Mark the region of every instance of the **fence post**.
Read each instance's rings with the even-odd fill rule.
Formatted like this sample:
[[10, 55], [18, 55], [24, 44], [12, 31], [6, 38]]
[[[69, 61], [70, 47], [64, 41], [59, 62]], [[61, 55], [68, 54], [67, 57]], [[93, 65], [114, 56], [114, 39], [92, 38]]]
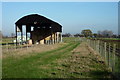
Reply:
[[101, 56], [101, 40], [99, 43], [99, 52]]
[[106, 42], [104, 42], [104, 54], [105, 52], [104, 56], [105, 58], [104, 58], [106, 62], [107, 57], [106, 59], [106, 53], [107, 53], [106, 50]]
[[94, 39], [94, 50], [96, 50], [96, 41]]
[[94, 40], [92, 40], [92, 47], [94, 50]]
[[7, 53], [8, 51], [8, 43], [6, 43]]
[[115, 56], [116, 50], [116, 44], [113, 44], [113, 59], [112, 70], [114, 73], [115, 69], [115, 58], [116, 54]]
[[104, 53], [104, 41], [102, 41], [102, 54], [103, 58], [105, 58]]
[[93, 38], [93, 48], [95, 51], [95, 40]]
[[97, 43], [97, 39], [96, 42], [96, 52], [98, 48], [97, 49], [98, 44]]
[[108, 54], [108, 65], [110, 68], [110, 42], [109, 44], [109, 48], [108, 51], [109, 49]]
[[90, 47], [93, 47], [91, 46], [92, 42], [90, 38], [90, 40]]
[[99, 41], [98, 39], [97, 47], [98, 53], [99, 51]]
[[103, 58], [103, 44], [102, 46], [103, 42], [101, 40], [101, 55]]

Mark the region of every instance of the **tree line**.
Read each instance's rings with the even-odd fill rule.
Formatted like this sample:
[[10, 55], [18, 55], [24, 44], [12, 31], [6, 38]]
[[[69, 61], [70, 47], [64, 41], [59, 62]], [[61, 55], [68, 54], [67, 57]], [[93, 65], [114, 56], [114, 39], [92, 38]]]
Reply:
[[[84, 29], [86, 30], [82, 30], [81, 33], [77, 33], [72, 35], [73, 34], [67, 33], [61, 35], [64, 37], [88, 37], [101, 38], [120, 38], [120, 35], [113, 34], [113, 32], [109, 30], [98, 31], [97, 33], [93, 33], [90, 29]], [[3, 35], [1, 31], [0, 32], [0, 38], [4, 37], [2, 38], [6, 37], [10, 37], [15, 38], [15, 36], [16, 38], [15, 33], [11, 33], [11, 34], [12, 35], [8, 36]]]
[[93, 33], [90, 29], [84, 29], [86, 30], [82, 30], [81, 33], [78, 33], [73, 35], [69, 33], [66, 33], [61, 36], [66, 37], [74, 37], [72, 36], [77, 37], [88, 37], [101, 38], [120, 38], [120, 35], [113, 34], [113, 32], [109, 30], [98, 31], [97, 33]]

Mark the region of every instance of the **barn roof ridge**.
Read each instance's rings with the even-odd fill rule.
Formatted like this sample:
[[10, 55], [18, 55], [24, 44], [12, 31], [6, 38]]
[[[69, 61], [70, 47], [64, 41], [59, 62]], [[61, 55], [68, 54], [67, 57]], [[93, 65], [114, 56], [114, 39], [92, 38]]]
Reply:
[[14, 23], [17, 25], [25, 25], [30, 23], [43, 21], [43, 23], [54, 23], [60, 25], [60, 24], [54, 21], [43, 16], [38, 14], [29, 14], [31, 15], [27, 15], [21, 18], [17, 21]]
[[47, 26], [45, 27], [50, 26], [55, 29], [52, 30], [59, 31], [61, 32], [62, 30], [61, 31], [62, 27], [59, 23], [58, 23], [41, 15], [37, 14], [31, 14], [29, 15], [24, 16], [18, 20], [15, 24], [17, 26], [19, 26], [19, 28], [23, 26], [21, 25], [29, 25], [26, 27], [31, 26], [36, 26], [34, 27], [39, 26]]

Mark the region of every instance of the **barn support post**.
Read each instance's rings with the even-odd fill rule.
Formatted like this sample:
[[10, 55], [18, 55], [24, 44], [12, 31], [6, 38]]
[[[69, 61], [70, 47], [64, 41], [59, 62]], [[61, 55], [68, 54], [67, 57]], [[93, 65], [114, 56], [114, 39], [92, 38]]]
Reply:
[[55, 40], [57, 44], [57, 31], [55, 34]]
[[51, 33], [50, 44], [53, 44], [52, 35]]
[[26, 27], [26, 41], [27, 47], [28, 49], [28, 45], [27, 36], [27, 24]]
[[54, 45], [54, 33], [52, 33], [52, 41]]
[[56, 43], [58, 43], [58, 39], [57, 32], [56, 33]]
[[26, 27], [26, 44], [27, 42], [27, 25]]
[[23, 44], [23, 36], [22, 25], [21, 28], [21, 44]]
[[16, 30], [16, 47], [17, 45], [17, 25], [15, 26]]
[[57, 44], [59, 42], [58, 39], [58, 31], [56, 34], [56, 38]]
[[57, 43], [57, 31], [55, 34], [55, 43]]
[[56, 36], [54, 32], [54, 45], [56, 42]]
[[48, 40], [48, 45], [52, 44], [52, 40], [50, 40], [52, 39]]
[[62, 42], [62, 32], [60, 32], [60, 42]]
[[46, 44], [46, 39], [44, 37], [44, 44]]

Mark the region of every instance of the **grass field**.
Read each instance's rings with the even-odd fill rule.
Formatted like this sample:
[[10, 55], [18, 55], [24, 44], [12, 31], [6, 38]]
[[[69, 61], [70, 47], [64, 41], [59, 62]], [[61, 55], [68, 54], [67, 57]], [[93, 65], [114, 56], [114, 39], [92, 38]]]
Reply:
[[31, 52], [34, 54], [29, 54], [29, 56], [25, 56], [18, 58], [20, 56], [14, 57], [16, 56], [9, 56], [5, 58], [3, 58], [2, 67], [2, 77], [5, 78], [108, 78], [112, 77], [110, 75], [111, 72], [110, 71], [105, 64], [105, 63], [100, 61], [101, 57], [97, 55], [97, 56], [91, 53], [85, 55], [81, 53], [77, 52], [73, 54], [73, 52], [72, 51], [82, 44], [80, 41], [75, 41], [79, 38], [63, 38], [63, 40], [66, 44], [56, 49], [49, 51], [37, 53]]
[[120, 40], [120, 38], [89, 38], [92, 39], [96, 39], [107, 40]]

